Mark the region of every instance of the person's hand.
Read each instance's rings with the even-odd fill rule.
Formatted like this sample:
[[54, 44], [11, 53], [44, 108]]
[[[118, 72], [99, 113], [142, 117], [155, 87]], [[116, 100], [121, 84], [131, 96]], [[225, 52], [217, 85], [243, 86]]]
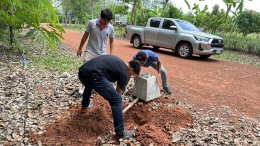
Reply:
[[80, 57], [82, 54], [82, 50], [79, 49], [77, 52], [77, 56]]
[[157, 76], [157, 78], [160, 78], [160, 73], [158, 73]]

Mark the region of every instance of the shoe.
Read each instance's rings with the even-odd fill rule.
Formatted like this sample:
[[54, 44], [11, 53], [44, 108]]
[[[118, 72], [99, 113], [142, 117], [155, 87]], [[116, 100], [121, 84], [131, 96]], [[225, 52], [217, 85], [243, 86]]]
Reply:
[[86, 107], [81, 107], [80, 112], [82, 114], [86, 113], [88, 110], [88, 108]]
[[117, 136], [116, 134], [112, 136], [112, 138], [111, 139], [115, 141], [119, 141], [119, 139], [126, 139], [133, 138], [134, 137], [136, 132], [134, 131], [136, 130], [126, 130], [123, 135], [122, 137]]
[[81, 107], [80, 112], [82, 114], [86, 113], [88, 110], [89, 109], [93, 107], [93, 101], [91, 99], [88, 107]]
[[164, 91], [169, 95], [171, 95], [171, 91], [169, 87], [163, 87]]
[[82, 94], [83, 94], [85, 88], [86, 87], [82, 85], [79, 89], [79, 93]]

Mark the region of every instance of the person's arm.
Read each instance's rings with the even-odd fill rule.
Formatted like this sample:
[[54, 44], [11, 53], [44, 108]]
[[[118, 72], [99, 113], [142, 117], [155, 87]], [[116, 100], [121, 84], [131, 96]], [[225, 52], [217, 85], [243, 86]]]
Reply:
[[82, 54], [82, 49], [89, 35], [89, 34], [90, 33], [85, 31], [84, 35], [82, 37], [79, 48], [77, 52], [77, 56], [81, 56]]
[[111, 32], [109, 37], [110, 47], [110, 54], [112, 55], [113, 54], [113, 50], [114, 44], [113, 45], [115, 35], [114, 31], [114, 27], [112, 26]]
[[113, 50], [112, 52], [113, 48], [113, 44], [114, 38], [110, 37], [110, 52], [111, 56], [113, 53]]
[[161, 64], [160, 60], [157, 61], [158, 69], [158, 74], [160, 74], [161, 68]]

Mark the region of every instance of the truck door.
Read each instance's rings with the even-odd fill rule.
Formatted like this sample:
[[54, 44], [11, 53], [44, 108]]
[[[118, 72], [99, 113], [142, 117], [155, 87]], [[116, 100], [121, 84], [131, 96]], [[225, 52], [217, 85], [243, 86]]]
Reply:
[[144, 39], [145, 44], [154, 45], [158, 45], [159, 42], [158, 41], [159, 26], [160, 26], [161, 19], [157, 18], [152, 18], [148, 23], [146, 27], [145, 28]]
[[170, 26], [176, 26], [174, 22], [172, 20], [164, 19], [163, 22], [162, 27], [159, 32], [159, 36], [158, 39], [160, 43], [161, 48], [162, 47], [168, 48], [172, 48], [176, 45], [173, 45], [176, 43], [176, 39], [178, 34], [177, 30], [170, 29]]

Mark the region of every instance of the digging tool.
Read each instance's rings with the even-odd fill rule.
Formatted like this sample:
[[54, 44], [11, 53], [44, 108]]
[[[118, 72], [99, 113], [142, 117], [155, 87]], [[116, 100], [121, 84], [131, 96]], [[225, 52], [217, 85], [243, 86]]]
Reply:
[[123, 113], [124, 113], [128, 110], [133, 106], [134, 106], [134, 104], [138, 102], [139, 98], [136, 98], [135, 100], [131, 102], [128, 106], [123, 109]]
[[133, 101], [128, 105], [128, 106], [123, 109], [123, 113], [124, 113], [131, 108], [134, 104], [138, 102], [139, 99], [141, 99], [146, 102], [152, 100], [161, 96], [159, 85], [156, 76], [148, 74], [140, 74], [136, 79], [135, 84], [133, 90], [133, 96], [138, 97]]

